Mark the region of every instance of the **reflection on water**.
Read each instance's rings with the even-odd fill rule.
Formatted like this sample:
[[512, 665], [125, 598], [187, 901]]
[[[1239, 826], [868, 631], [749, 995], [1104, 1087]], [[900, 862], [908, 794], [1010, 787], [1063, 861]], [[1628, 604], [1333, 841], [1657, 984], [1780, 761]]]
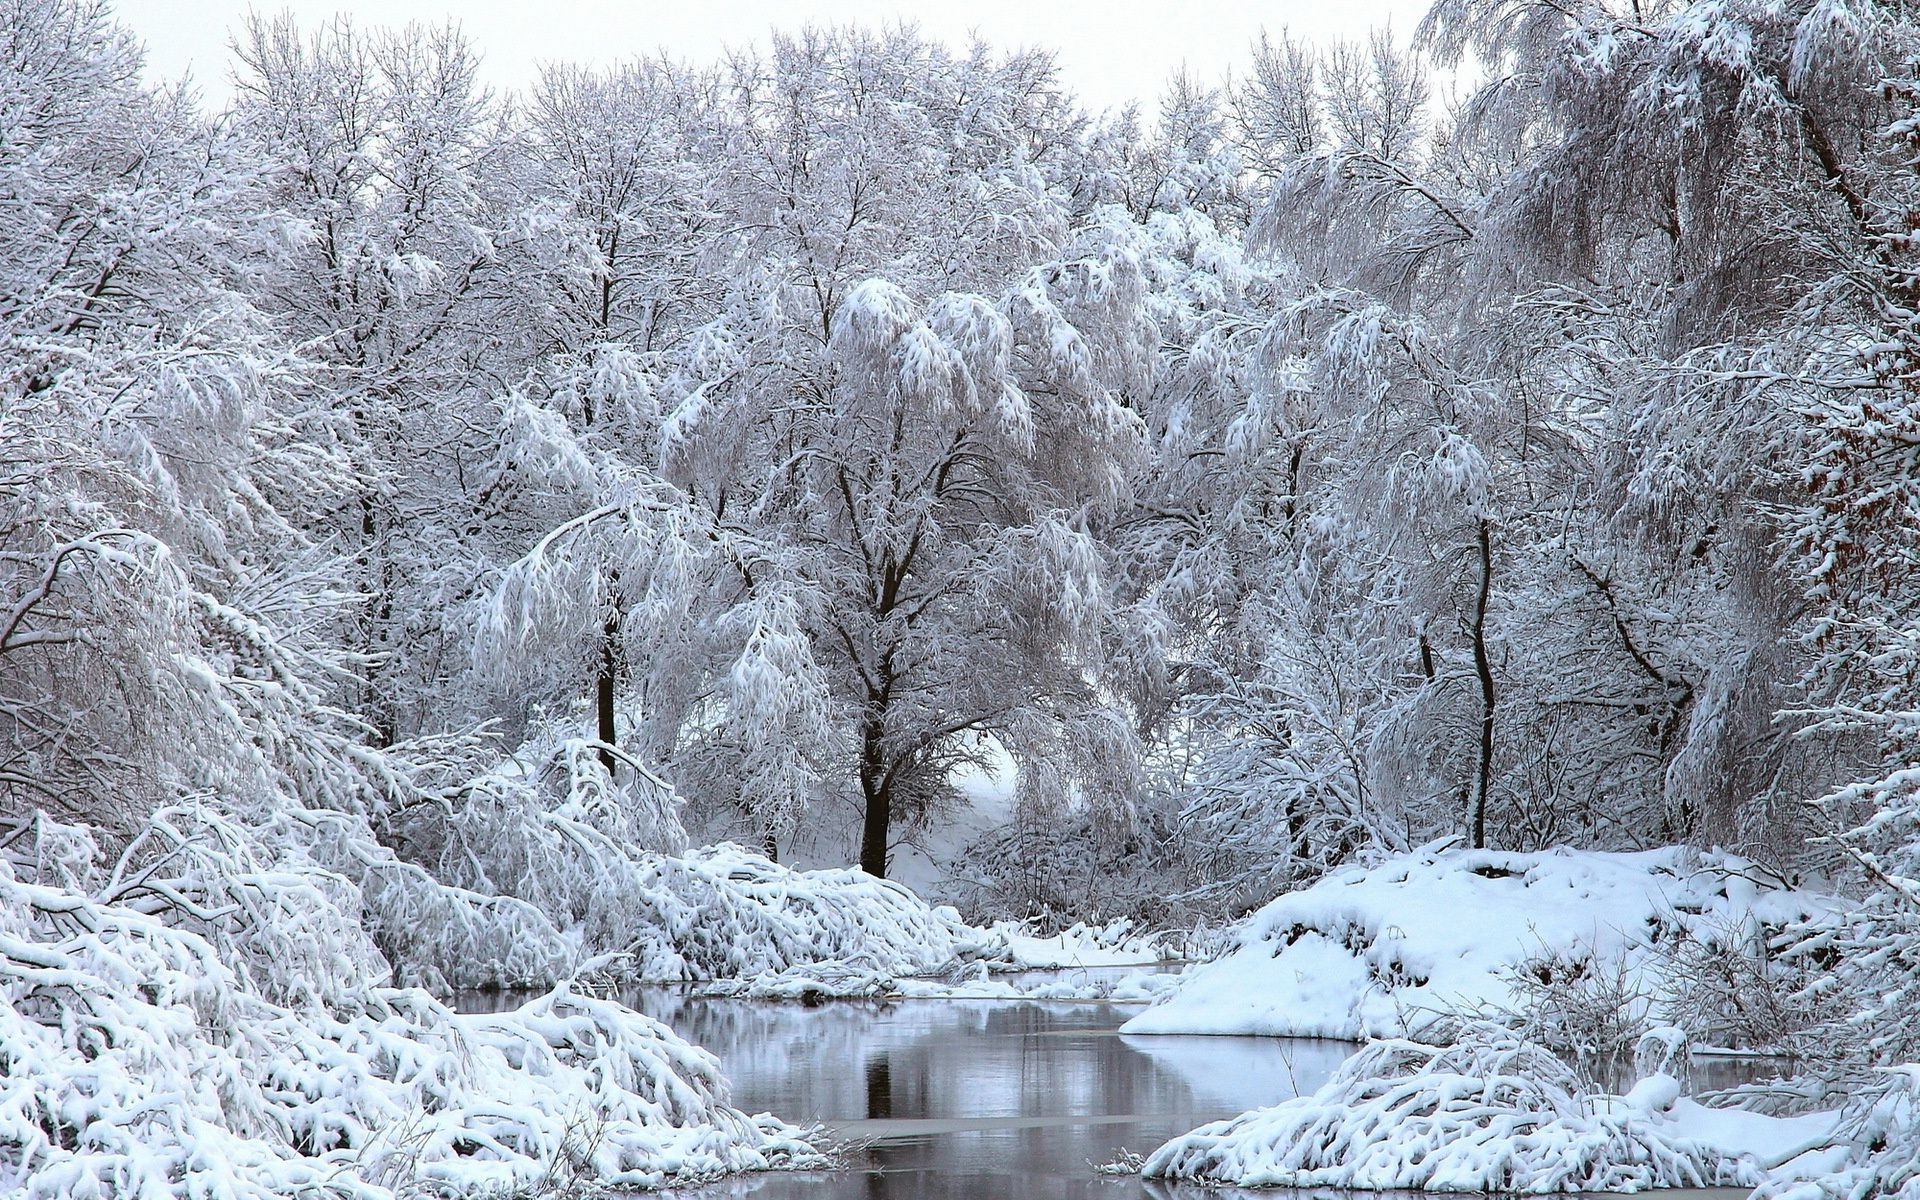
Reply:
[[[996, 1200], [1142, 1200], [1352, 1200], [1344, 1194], [1203, 1189], [1099, 1174], [1093, 1168], [1127, 1151], [1145, 1153], [1202, 1123], [1274, 1103], [1318, 1087], [1356, 1047], [1343, 1042], [1266, 1038], [1120, 1037], [1115, 1030], [1134, 1009], [1106, 1004], [993, 1000], [959, 1001], [834, 1002], [818, 1006], [695, 997], [679, 989], [653, 987], [633, 990], [622, 998], [718, 1055], [732, 1084], [732, 1103], [750, 1112], [768, 1111], [795, 1123], [822, 1122], [848, 1143], [842, 1171], [750, 1176], [668, 1193], [677, 1200]], [[1749, 1060], [1697, 1061], [1695, 1087], [1724, 1086], [1770, 1072]], [[1707, 1193], [1662, 1192], [1663, 1200], [1744, 1197], [1743, 1190]], [[462, 997], [468, 1010], [517, 1002], [521, 997]]]
[[895, 1198], [1060, 1197], [1219, 1196], [1101, 1175], [1091, 1169], [1127, 1150], [1145, 1152], [1195, 1125], [1279, 1101], [1319, 1085], [1354, 1048], [1346, 1043], [1258, 1038], [1122, 1038], [1114, 1031], [1131, 1011], [1110, 1005], [995, 1001], [903, 1001], [889, 1004], [837, 1003], [818, 1008], [695, 998], [652, 990], [631, 997], [639, 1007], [718, 1055], [733, 1083], [733, 1103], [750, 1111], [767, 1110], [794, 1121], [821, 1121], [851, 1143], [842, 1172], [740, 1178], [676, 1195], [721, 1200], [737, 1197], [890, 1200]]

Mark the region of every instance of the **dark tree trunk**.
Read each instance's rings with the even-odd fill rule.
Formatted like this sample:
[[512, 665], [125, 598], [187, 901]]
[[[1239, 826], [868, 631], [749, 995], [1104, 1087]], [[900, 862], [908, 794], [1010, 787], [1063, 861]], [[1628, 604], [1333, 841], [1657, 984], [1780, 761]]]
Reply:
[[619, 618], [617, 611], [609, 615], [605, 624], [601, 660], [596, 682], [596, 696], [597, 740], [603, 744], [597, 755], [611, 779], [617, 760], [610, 748], [616, 744], [616, 733], [614, 708], [616, 679], [618, 662], [617, 648], [619, 629]]
[[860, 779], [865, 805], [860, 863], [861, 869], [874, 876], [884, 878], [887, 870], [888, 843], [892, 813], [891, 779], [884, 756], [884, 708], [871, 708], [862, 723], [862, 744], [860, 766]]
[[1478, 550], [1480, 569], [1473, 624], [1471, 630], [1475, 667], [1480, 687], [1481, 711], [1477, 773], [1470, 815], [1473, 848], [1482, 850], [1486, 845], [1486, 814], [1494, 749], [1495, 684], [1487, 641], [1487, 614], [1491, 584], [1491, 527], [1489, 518], [1481, 517], [1478, 524]]

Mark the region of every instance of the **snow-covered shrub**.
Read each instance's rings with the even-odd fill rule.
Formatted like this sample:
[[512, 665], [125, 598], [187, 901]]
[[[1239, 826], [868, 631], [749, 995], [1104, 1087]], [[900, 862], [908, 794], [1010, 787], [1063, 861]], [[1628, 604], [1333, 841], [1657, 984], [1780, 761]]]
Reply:
[[1619, 956], [1600, 961], [1578, 949], [1533, 955], [1513, 965], [1508, 974], [1514, 997], [1513, 1012], [1519, 1031], [1527, 1038], [1573, 1058], [1600, 1078], [1615, 1079], [1650, 1028], [1655, 999], [1640, 973]]
[[1909, 1065], [1883, 1071], [1881, 1080], [1858, 1099], [1850, 1123], [1850, 1154], [1847, 1166], [1816, 1178], [1770, 1180], [1755, 1192], [1752, 1200], [1861, 1200], [1866, 1197], [1905, 1200], [1920, 1198], [1920, 1067]]
[[1373, 1043], [1343, 1064], [1322, 1088], [1309, 1095], [1203, 1127], [1166, 1143], [1145, 1160], [1144, 1175], [1242, 1186], [1323, 1187], [1538, 1194], [1576, 1191], [1634, 1191], [1655, 1187], [1751, 1186], [1761, 1179], [1756, 1166], [1679, 1135], [1656, 1103], [1640, 1103], [1641, 1089], [1625, 1098], [1584, 1095], [1573, 1069], [1549, 1051], [1497, 1025], [1475, 1024], [1456, 1030], [1448, 1046], [1394, 1038]]
[[[495, 904], [522, 907], [556, 932], [566, 962], [611, 955], [604, 973], [625, 980], [732, 979], [828, 961], [871, 975], [912, 975], [940, 969], [982, 938], [950, 909], [932, 909], [905, 887], [855, 870], [797, 871], [731, 845], [687, 850], [673, 790], [635, 764], [622, 764], [616, 787], [599, 761], [597, 743], [562, 738], [523, 746], [521, 763], [497, 765], [447, 789], [443, 802], [418, 805], [393, 823], [401, 848], [455, 896], [498, 897]], [[401, 956], [461, 987], [550, 982], [558, 973], [524, 975], [539, 963], [504, 963], [485, 952], [452, 958], [431, 945], [425, 957]]]
[[[1642, 991], [1652, 997], [1649, 1016], [1669, 1000], [1662, 946], [1690, 931], [1743, 931], [1741, 936], [1714, 943], [1739, 954], [1770, 931], [1839, 907], [1833, 898], [1769, 884], [1743, 859], [1676, 848], [1627, 853], [1556, 850], [1526, 854], [1431, 847], [1330, 873], [1309, 888], [1278, 897], [1248, 919], [1229, 954], [1188, 971], [1177, 991], [1124, 1026], [1128, 1033], [1225, 1033], [1338, 1037], [1411, 1034], [1457, 1014], [1519, 1014], [1554, 990], [1567, 1011], [1541, 1015], [1542, 1032], [1558, 1026], [1554, 1039], [1577, 1048], [1607, 1024], [1619, 1026], [1608, 1038], [1629, 1046], [1638, 1033], [1635, 1011], [1615, 1012]], [[1560, 984], [1525, 973], [1528, 962]]]
[[[1818, 1058], [1819, 1031], [1841, 1017], [1829, 975], [1812, 956], [1790, 952], [1809, 926], [1796, 922], [1786, 927], [1722, 926], [1704, 919], [1677, 930], [1659, 945], [1661, 989], [1659, 1019], [1686, 1030], [1692, 1039], [1704, 1045], [1787, 1053]], [[1837, 918], [1830, 910], [1817, 913], [1811, 926], [1826, 927]]]
[[1089, 813], [1061, 812], [1040, 820], [1026, 819], [980, 838], [965, 849], [956, 873], [970, 887], [963, 908], [973, 919], [985, 921], [1010, 915], [1053, 927], [1073, 923], [1106, 923], [1123, 917], [1161, 926], [1192, 918], [1189, 898], [1169, 899], [1167, 882], [1174, 865], [1169, 859], [1165, 831], [1153, 828], [1152, 813], [1141, 813], [1140, 828], [1114, 830]]
[[476, 890], [438, 879], [422, 866], [401, 859], [375, 839], [364, 819], [334, 813], [295, 809], [276, 814], [275, 823], [309, 840], [310, 852], [318, 863], [356, 881], [362, 898], [362, 925], [401, 978], [442, 989], [453, 988], [544, 986], [566, 976], [582, 958], [578, 933], [560, 928], [559, 915], [519, 897]]
[[852, 869], [796, 871], [729, 843], [695, 850], [678, 859], [656, 856], [647, 863], [664, 891], [680, 901], [687, 925], [673, 932], [689, 978], [751, 975], [801, 962], [832, 962], [900, 975], [918, 974], [947, 967], [965, 949], [981, 939], [950, 907], [930, 907], [905, 886]]
[[[352, 920], [353, 887], [317, 868], [283, 861], [266, 871], [222, 873], [226, 888], [216, 894], [166, 853], [135, 872], [117, 868], [101, 894], [74, 890], [59, 871], [38, 883], [17, 843], [0, 861], [0, 1193], [27, 1198], [174, 1196], [268, 1200], [295, 1194], [382, 1199], [401, 1193], [455, 1195], [569, 1180], [639, 1187], [818, 1158], [791, 1128], [730, 1109], [716, 1061], [650, 1018], [563, 987], [511, 1013], [461, 1017], [422, 990], [384, 988], [385, 964]], [[190, 848], [177, 813], [142, 835]], [[68, 836], [51, 853], [56, 860], [78, 843]]]

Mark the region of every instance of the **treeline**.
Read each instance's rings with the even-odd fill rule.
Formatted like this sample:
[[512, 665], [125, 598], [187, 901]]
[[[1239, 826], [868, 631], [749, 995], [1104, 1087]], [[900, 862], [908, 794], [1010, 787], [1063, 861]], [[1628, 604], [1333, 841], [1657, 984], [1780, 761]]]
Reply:
[[[1913, 403], [1918, 39], [1904, 8], [1859, 1], [1629, 5], [1440, 0], [1408, 51], [1383, 38], [1319, 51], [1277, 36], [1219, 81], [1175, 78], [1154, 113], [1088, 113], [1044, 53], [943, 47], [910, 31], [808, 30], [708, 67], [644, 58], [610, 70], [554, 67], [524, 96], [492, 93], [459, 32], [256, 21], [238, 36], [235, 101], [222, 113], [141, 81], [138, 46], [92, 3], [7, 0], [0, 33], [0, 806], [130, 833], [154, 810], [198, 797], [258, 815], [285, 803], [364, 818], [390, 851], [478, 894], [523, 894], [538, 873], [491, 837], [513, 803], [568, 805], [644, 842], [684, 819], [696, 835], [886, 869], [890, 845], [949, 820], [962, 767], [1013, 763], [1017, 819], [974, 850], [975, 904], [1010, 912], [1235, 912], [1355, 854], [1453, 835], [1513, 848], [1717, 842], [1781, 866], [1843, 866], [1909, 898], [1920, 408]], [[1472, 59], [1481, 82], [1463, 99], [1435, 98], [1428, 72]]]

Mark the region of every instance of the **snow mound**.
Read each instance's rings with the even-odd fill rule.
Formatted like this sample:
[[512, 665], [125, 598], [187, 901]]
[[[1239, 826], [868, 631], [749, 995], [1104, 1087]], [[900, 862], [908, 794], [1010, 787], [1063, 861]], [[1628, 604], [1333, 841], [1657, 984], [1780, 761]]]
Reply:
[[117, 870], [93, 893], [74, 886], [86, 869], [51, 870], [43, 854], [41, 867], [0, 858], [0, 1191], [27, 1199], [183, 1196], [244, 1200], [307, 1194], [383, 1200], [401, 1194], [460, 1195], [566, 1184], [648, 1187], [731, 1172], [820, 1161], [795, 1129], [731, 1109], [716, 1060], [652, 1019], [563, 986], [511, 1013], [461, 1017], [422, 990], [384, 987], [385, 965], [351, 920], [357, 896], [351, 882], [290, 860], [256, 873], [229, 872], [224, 893], [204, 887], [202, 876], [161, 874], [179, 855], [151, 859], [140, 871]]
[[1658, 944], [1683, 935], [1734, 954], [1762, 947], [1767, 932], [1836, 908], [1829, 898], [1765, 884], [1745, 859], [1673, 848], [1623, 854], [1555, 849], [1535, 854], [1427, 848], [1389, 858], [1374, 867], [1349, 867], [1269, 903], [1246, 921], [1227, 955], [1187, 970], [1178, 989], [1122, 1027], [1127, 1034], [1203, 1034], [1299, 1036], [1347, 1039], [1412, 1035], [1453, 1014], [1513, 1012], [1525, 1007], [1520, 972], [1625, 976], [1644, 995], [1658, 990]]
[[1144, 1161], [1143, 1175], [1237, 1186], [1543, 1194], [1574, 1191], [1635, 1191], [1659, 1187], [1755, 1186], [1762, 1178], [1755, 1164], [1678, 1134], [1677, 1124], [1666, 1111], [1678, 1089], [1669, 1077], [1653, 1077], [1625, 1097], [1584, 1097], [1573, 1069], [1550, 1052], [1494, 1024], [1475, 1024], [1459, 1032], [1457, 1045], [1439, 1046], [1403, 1039], [1378, 1040], [1355, 1055], [1314, 1093], [1208, 1125], [1166, 1143]]

